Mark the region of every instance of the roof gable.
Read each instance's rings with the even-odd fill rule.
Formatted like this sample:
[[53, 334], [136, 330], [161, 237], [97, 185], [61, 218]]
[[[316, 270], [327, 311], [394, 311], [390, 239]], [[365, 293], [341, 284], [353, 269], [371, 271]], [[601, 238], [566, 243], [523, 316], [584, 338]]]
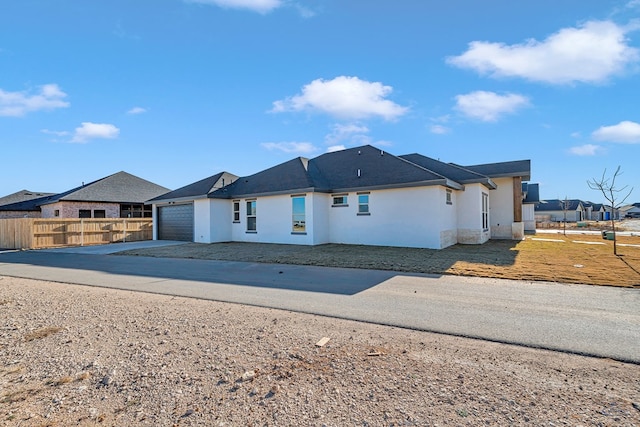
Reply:
[[420, 166], [428, 170], [463, 184], [472, 183], [480, 183], [485, 184], [488, 188], [495, 189], [497, 187], [490, 178], [477, 172], [472, 171], [461, 166], [451, 163], [445, 163], [440, 161], [417, 153], [399, 156], [404, 159]]
[[156, 202], [166, 200], [205, 197], [209, 194], [229, 184], [238, 179], [238, 176], [225, 172], [221, 172], [193, 183], [148, 200], [148, 202]]
[[313, 183], [307, 171], [307, 159], [299, 157], [257, 173], [253, 175], [236, 179], [233, 183], [213, 192], [208, 197], [219, 198], [246, 197], [261, 194], [273, 194], [308, 189], [313, 187]]
[[108, 202], [117, 203], [143, 203], [148, 200], [169, 191], [169, 189], [158, 185], [125, 172], [119, 172], [90, 183], [53, 196], [47, 197], [41, 205], [64, 201]]
[[327, 190], [332, 191], [372, 187], [386, 187], [431, 182], [445, 184], [449, 181], [444, 176], [428, 170], [420, 166], [366, 144], [366, 146], [358, 147], [324, 154], [309, 161], [310, 166], [313, 165], [319, 173]]

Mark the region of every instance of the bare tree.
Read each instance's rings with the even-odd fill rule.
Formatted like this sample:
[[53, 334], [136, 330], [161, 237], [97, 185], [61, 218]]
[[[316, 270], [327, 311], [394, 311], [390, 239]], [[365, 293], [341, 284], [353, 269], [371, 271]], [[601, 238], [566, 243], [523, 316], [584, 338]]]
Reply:
[[[633, 190], [633, 187], [627, 192], [628, 184], [621, 187], [616, 186], [616, 180], [622, 173], [620, 169], [619, 165], [611, 178], [606, 178], [606, 168], [604, 171], [601, 179], [598, 180], [594, 178], [586, 182], [591, 189], [600, 191], [609, 203], [611, 224], [612, 225], [614, 254], [617, 255], [615, 220], [614, 222], [615, 216], [614, 214], [615, 210], [621, 206], [629, 196]], [[626, 191], [626, 194], [623, 198], [620, 193], [624, 194]]]

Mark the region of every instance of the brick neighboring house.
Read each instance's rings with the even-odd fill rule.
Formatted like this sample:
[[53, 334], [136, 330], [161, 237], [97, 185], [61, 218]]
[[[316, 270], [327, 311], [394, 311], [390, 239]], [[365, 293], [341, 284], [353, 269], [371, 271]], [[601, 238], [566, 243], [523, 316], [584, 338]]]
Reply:
[[0, 219], [19, 218], [40, 218], [40, 211], [36, 208], [34, 200], [53, 195], [55, 193], [35, 192], [26, 190], [22, 190], [0, 198]]
[[59, 194], [49, 194], [42, 197], [6, 205], [0, 207], [0, 216], [3, 212], [18, 211], [23, 213], [19, 217], [54, 218], [152, 218], [152, 207], [143, 205], [145, 201], [169, 192], [168, 189], [125, 172], [117, 173]]

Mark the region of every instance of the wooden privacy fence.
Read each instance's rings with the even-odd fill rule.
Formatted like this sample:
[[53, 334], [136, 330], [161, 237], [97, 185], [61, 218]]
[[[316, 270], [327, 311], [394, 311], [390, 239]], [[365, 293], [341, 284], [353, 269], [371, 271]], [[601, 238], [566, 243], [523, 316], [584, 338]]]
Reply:
[[153, 219], [43, 219], [21, 218], [19, 219], [0, 219], [0, 248], [9, 249], [32, 249], [71, 246], [93, 245], [119, 242], [149, 240], [153, 239]]

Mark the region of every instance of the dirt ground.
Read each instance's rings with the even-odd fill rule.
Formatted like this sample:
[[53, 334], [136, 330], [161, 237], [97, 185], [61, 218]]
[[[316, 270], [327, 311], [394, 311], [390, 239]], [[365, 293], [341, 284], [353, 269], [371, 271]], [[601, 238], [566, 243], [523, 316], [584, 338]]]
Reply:
[[[516, 426], [640, 426], [640, 365], [541, 350], [270, 309], [192, 299], [38, 281], [0, 276], [0, 425], [44, 427], [83, 426]], [[324, 346], [316, 345], [323, 337], [330, 338]]]
[[182, 245], [128, 251], [119, 253], [123, 255], [205, 259], [361, 268], [437, 274], [444, 274], [524, 280], [634, 287], [640, 287], [640, 235], [630, 236], [617, 236], [618, 255], [613, 255], [613, 242], [602, 239], [601, 235], [581, 234], [563, 234], [559, 231], [552, 234], [529, 235], [522, 241], [492, 240], [482, 245], [456, 245], [442, 250], [331, 244], [315, 246], [245, 243], [240, 242], [208, 244], [189, 243]]

